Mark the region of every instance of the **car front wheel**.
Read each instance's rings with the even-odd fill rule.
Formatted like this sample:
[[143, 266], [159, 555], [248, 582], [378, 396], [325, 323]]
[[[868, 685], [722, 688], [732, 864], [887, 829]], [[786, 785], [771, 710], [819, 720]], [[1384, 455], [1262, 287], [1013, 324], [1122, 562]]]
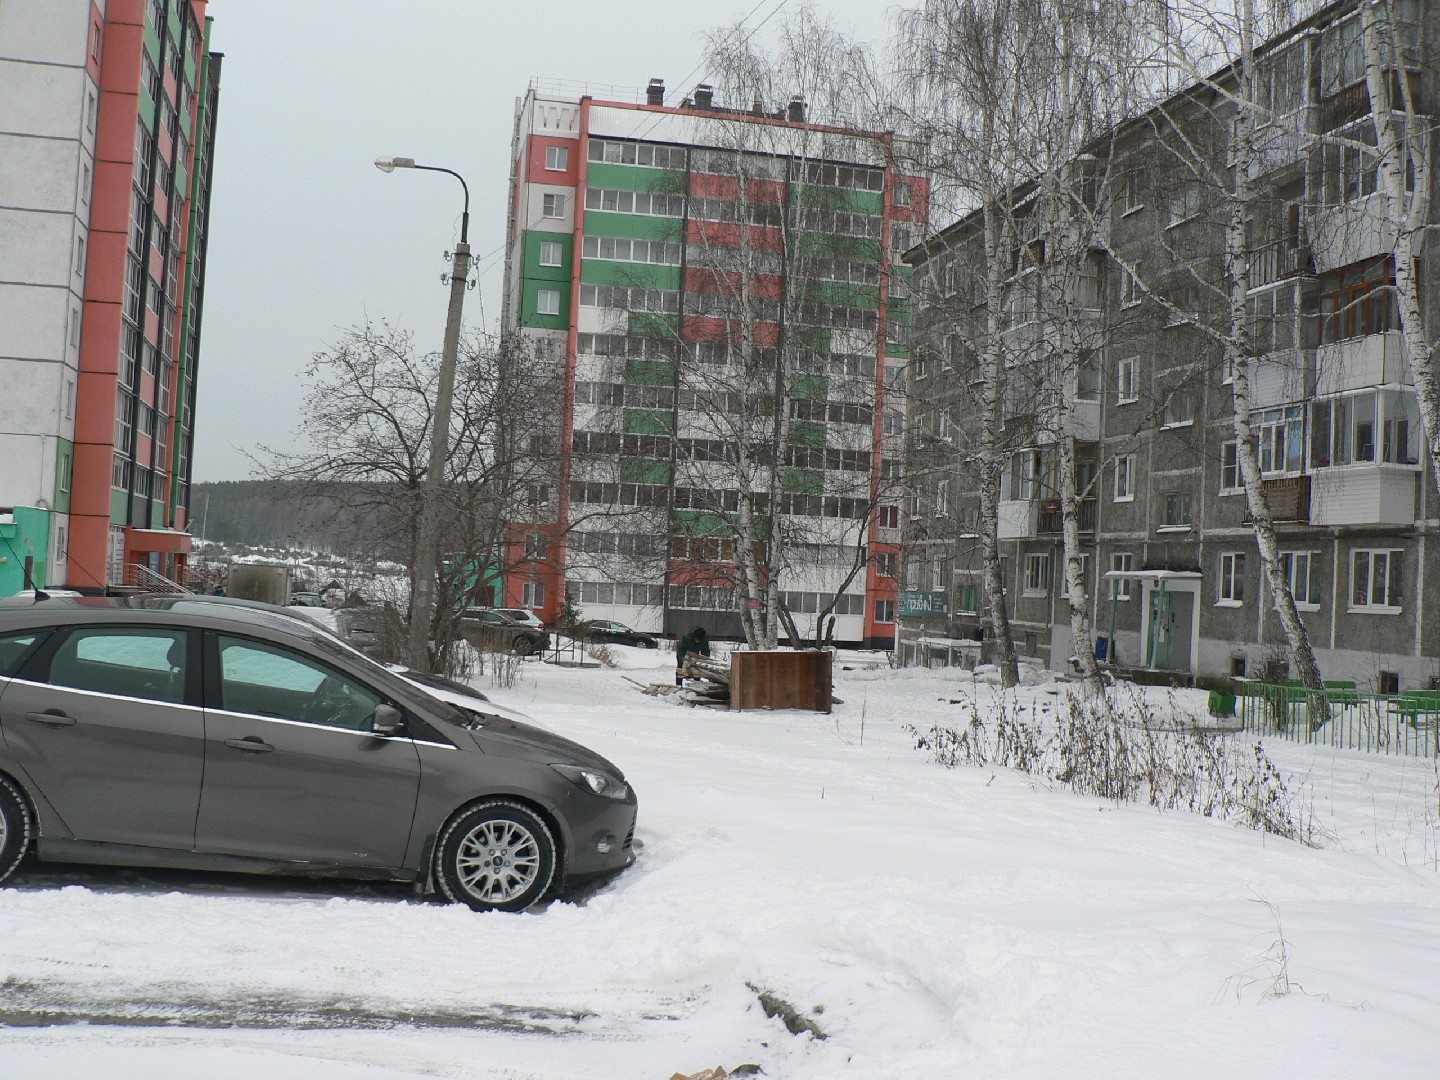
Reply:
[[556, 845], [549, 827], [533, 812], [519, 804], [495, 799], [472, 808], [453, 820], [443, 832], [437, 850], [436, 876], [444, 894], [450, 901], [464, 904], [477, 911], [522, 911], [544, 897], [556, 874]]
[[31, 820], [25, 800], [16, 786], [6, 777], [0, 775], [0, 882], [6, 880], [15, 870], [28, 848], [31, 834]]

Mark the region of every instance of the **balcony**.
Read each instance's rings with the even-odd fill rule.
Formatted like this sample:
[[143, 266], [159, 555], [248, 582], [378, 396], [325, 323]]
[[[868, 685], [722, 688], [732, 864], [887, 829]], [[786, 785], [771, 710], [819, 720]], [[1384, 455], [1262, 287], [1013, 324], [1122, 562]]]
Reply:
[[[1311, 478], [1306, 476], [1265, 479], [1262, 482], [1273, 522], [1277, 524], [1310, 524]], [[1247, 506], [1244, 521], [1250, 525], [1252, 518]]]
[[1305, 232], [1310, 239], [1315, 269], [1320, 272], [1332, 271], [1351, 264], [1391, 253], [1394, 249], [1395, 231], [1389, 222], [1383, 194], [1378, 191], [1343, 204], [1324, 206], [1306, 211]]
[[1314, 275], [1313, 256], [1309, 245], [1301, 241], [1298, 236], [1285, 237], [1255, 249], [1250, 268], [1250, 288], [1256, 288], [1299, 275]]
[[[1060, 535], [1063, 531], [1063, 516], [1061, 500], [1048, 498], [1040, 503], [1037, 519], [1037, 534], [1042, 535]], [[1077, 514], [1079, 530], [1082, 534], [1095, 532], [1097, 516], [1097, 501], [1093, 496], [1080, 500]]]
[[1412, 526], [1416, 519], [1417, 485], [1418, 471], [1404, 466], [1381, 464], [1318, 469], [1313, 473], [1310, 524], [1321, 526], [1391, 525]]
[[1314, 395], [1316, 355], [1314, 350], [1299, 350], [1291, 349], [1270, 353], [1252, 362], [1250, 369], [1250, 404], [1252, 409], [1265, 409], [1308, 399]]
[[1312, 106], [1306, 106], [1257, 126], [1252, 135], [1254, 152], [1248, 171], [1251, 179], [1302, 164], [1305, 160], [1310, 140], [1307, 134], [1312, 129], [1315, 110]]
[[1000, 540], [1034, 539], [1038, 534], [1039, 501], [1034, 499], [1024, 500], [1003, 500], [999, 502], [997, 514], [997, 535]]
[[1409, 385], [1413, 384], [1400, 331], [1369, 335], [1320, 346], [1316, 354], [1316, 377], [1315, 394], [1323, 396], [1386, 385]]

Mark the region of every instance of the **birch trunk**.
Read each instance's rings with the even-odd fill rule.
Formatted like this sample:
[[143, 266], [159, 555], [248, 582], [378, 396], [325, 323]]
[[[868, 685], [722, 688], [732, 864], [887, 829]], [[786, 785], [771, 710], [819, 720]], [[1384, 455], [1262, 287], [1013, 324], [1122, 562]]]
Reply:
[[[1440, 487], [1440, 380], [1433, 366], [1433, 346], [1427, 330], [1419, 289], [1418, 258], [1429, 219], [1430, 193], [1428, 160], [1423, 152], [1411, 152], [1420, 140], [1408, 138], [1403, 144], [1394, 124], [1385, 69], [1385, 34], [1393, 56], [1399, 57], [1399, 33], [1388, 13], [1382, 26], [1369, 2], [1360, 4], [1362, 43], [1371, 116], [1376, 129], [1379, 180], [1388, 225], [1393, 229], [1396, 288], [1403, 340], [1417, 395], [1417, 404], [1424, 426], [1433, 480]], [[1398, 75], [1407, 119], [1407, 136], [1416, 130], [1419, 121], [1401, 63]], [[1406, 160], [1413, 171], [1414, 193], [1406, 191]]]
[[1010, 623], [998, 539], [998, 511], [1004, 455], [1001, 439], [1004, 400], [1003, 297], [1002, 279], [1004, 226], [999, 208], [992, 199], [984, 208], [984, 237], [987, 310], [982, 367], [982, 404], [979, 437], [979, 529], [991, 632], [992, 659], [1000, 669], [1002, 687], [1014, 687], [1019, 683], [1018, 665]]
[[1298, 612], [1282, 560], [1262, 476], [1251, 419], [1250, 387], [1251, 357], [1247, 295], [1249, 283], [1249, 253], [1245, 229], [1253, 200], [1249, 174], [1254, 158], [1252, 130], [1253, 118], [1253, 47], [1254, 15], [1251, 0], [1245, 0], [1242, 10], [1241, 43], [1241, 90], [1234, 129], [1233, 176], [1230, 211], [1226, 226], [1225, 275], [1229, 313], [1229, 330], [1224, 347], [1225, 361], [1232, 372], [1233, 418], [1238, 462], [1261, 563], [1297, 675], [1309, 690], [1323, 691], [1322, 678], [1306, 628]]

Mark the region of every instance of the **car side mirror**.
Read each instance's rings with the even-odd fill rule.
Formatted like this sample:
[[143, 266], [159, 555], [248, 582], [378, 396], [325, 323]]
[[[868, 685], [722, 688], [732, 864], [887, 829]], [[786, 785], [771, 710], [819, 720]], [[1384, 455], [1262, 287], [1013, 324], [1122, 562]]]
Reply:
[[376, 707], [372, 720], [372, 730], [374, 734], [381, 736], [392, 736], [400, 734], [404, 728], [404, 718], [402, 712], [393, 705], [381, 704]]

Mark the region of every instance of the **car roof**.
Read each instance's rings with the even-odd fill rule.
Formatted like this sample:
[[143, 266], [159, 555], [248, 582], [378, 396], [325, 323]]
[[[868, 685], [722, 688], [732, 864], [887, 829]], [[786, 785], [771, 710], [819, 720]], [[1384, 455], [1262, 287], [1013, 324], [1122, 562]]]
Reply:
[[240, 601], [225, 603], [227, 598], [201, 597], [191, 594], [144, 594], [130, 597], [58, 597], [41, 600], [0, 598], [0, 628], [9, 629], [57, 625], [120, 624], [146, 625], [159, 623], [249, 631], [263, 630], [303, 639], [324, 635], [326, 630], [316, 624], [313, 629], [296, 617], [254, 602]]

